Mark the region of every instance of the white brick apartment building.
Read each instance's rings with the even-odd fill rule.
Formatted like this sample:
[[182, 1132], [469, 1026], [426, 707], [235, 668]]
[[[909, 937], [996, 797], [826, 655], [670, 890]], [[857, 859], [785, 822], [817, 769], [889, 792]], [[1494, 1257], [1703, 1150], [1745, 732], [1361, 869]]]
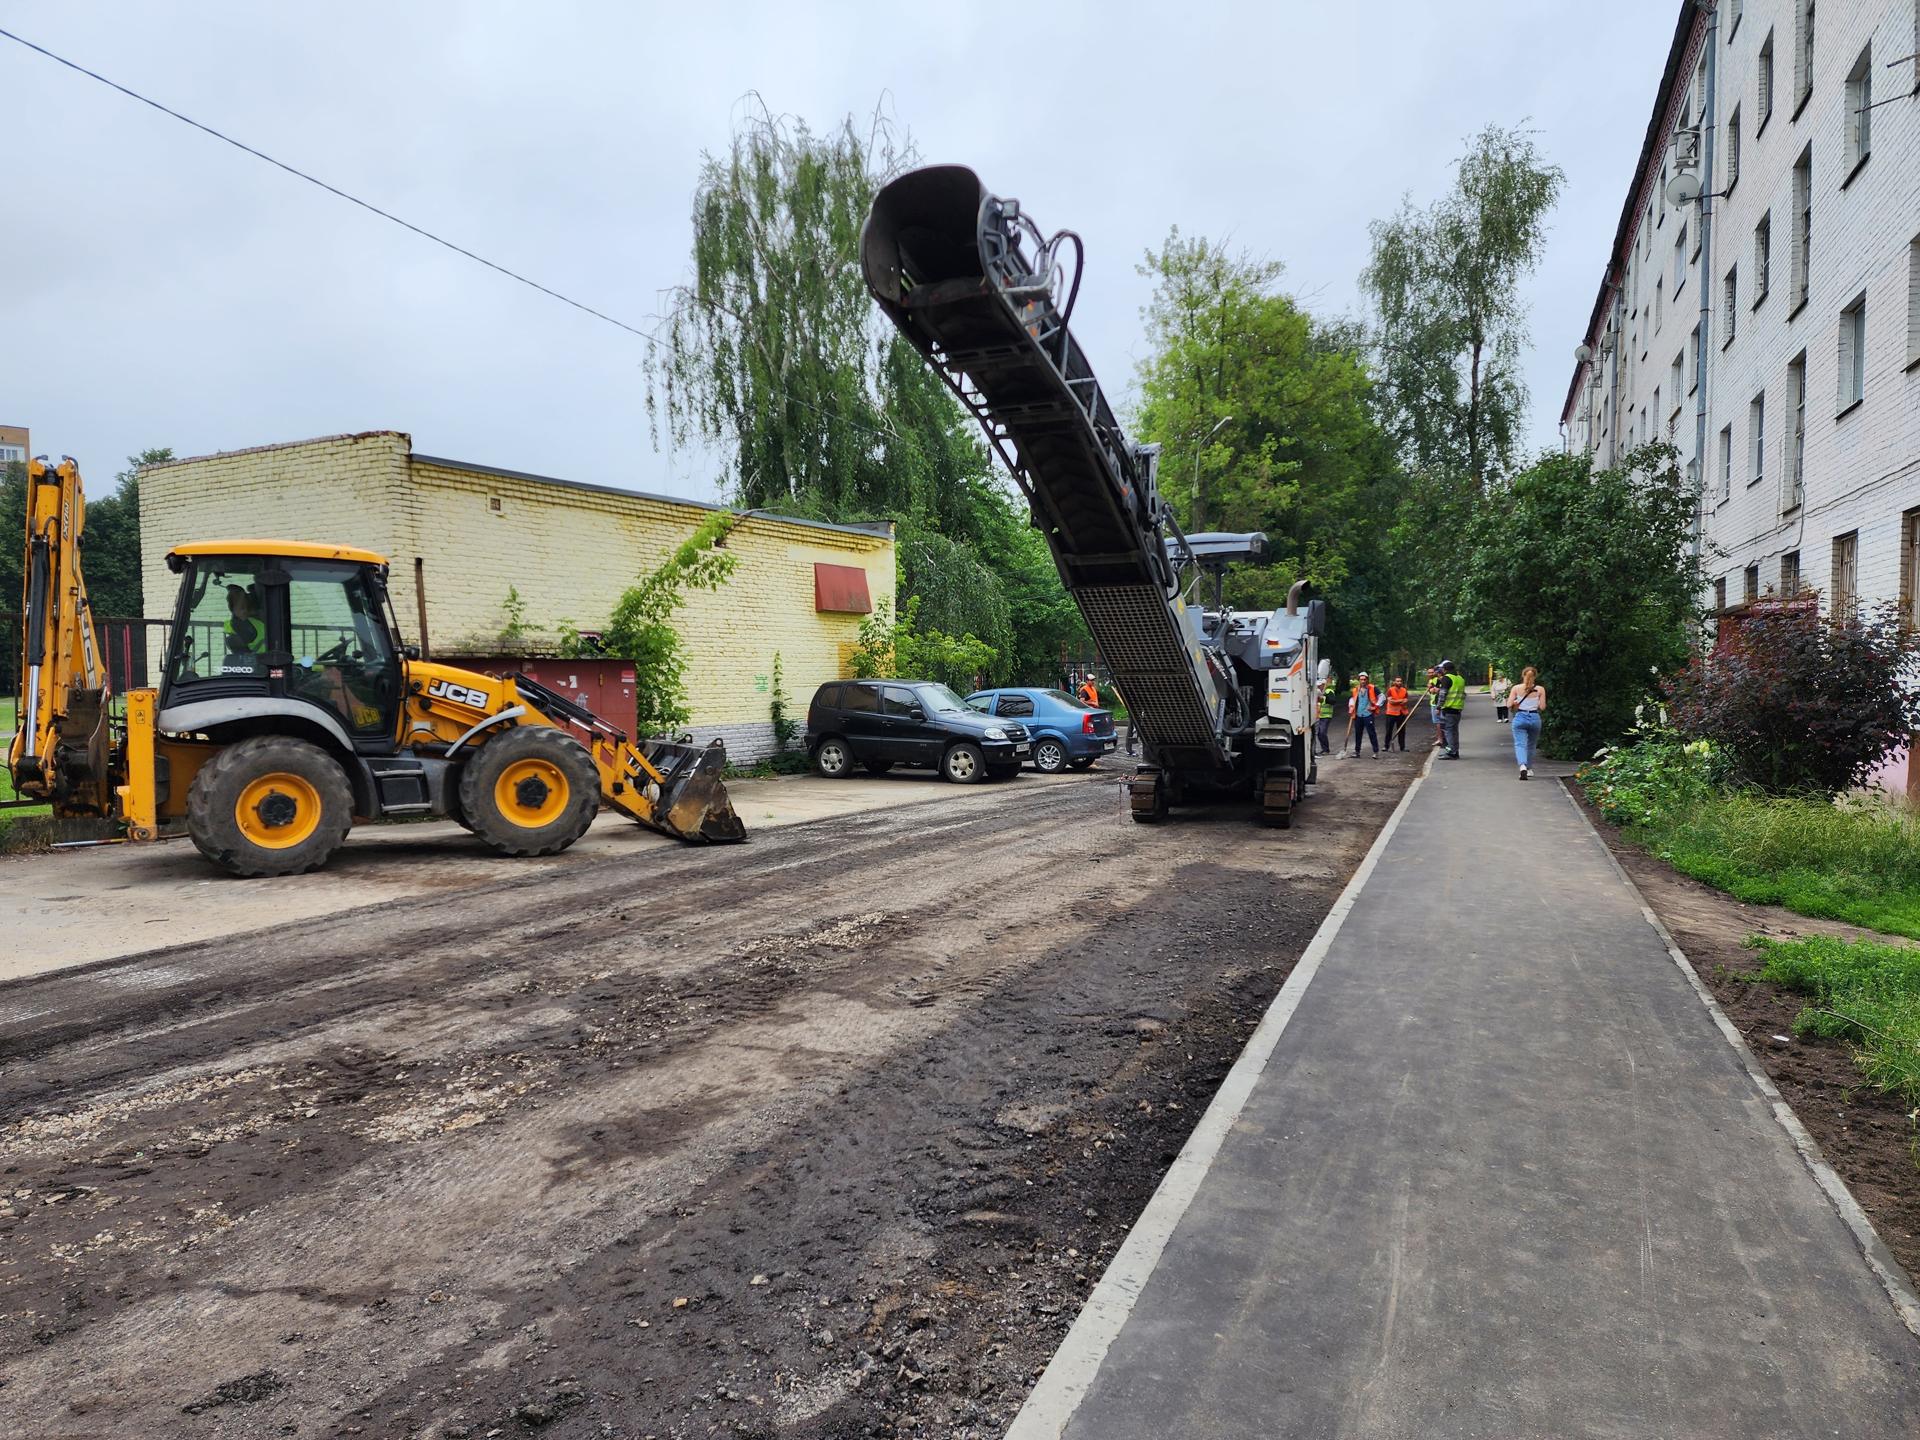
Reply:
[[[1683, 0], [1649, 127], [1561, 417], [1569, 441], [1607, 464], [1640, 442], [1669, 437], [1701, 489], [1701, 529], [1715, 604], [1811, 587], [1832, 607], [1898, 598], [1920, 620], [1920, 149], [1920, 0]], [[1669, 190], [1684, 169], [1706, 194], [1685, 204]]]

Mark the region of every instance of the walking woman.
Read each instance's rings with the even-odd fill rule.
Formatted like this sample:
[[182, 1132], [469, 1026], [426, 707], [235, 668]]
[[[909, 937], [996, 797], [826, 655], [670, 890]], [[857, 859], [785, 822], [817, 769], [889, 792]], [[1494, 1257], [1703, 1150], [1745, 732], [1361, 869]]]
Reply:
[[1538, 746], [1547, 699], [1545, 688], [1538, 684], [1536, 667], [1528, 666], [1523, 669], [1521, 681], [1513, 687], [1507, 697], [1519, 779], [1529, 780], [1534, 754]]

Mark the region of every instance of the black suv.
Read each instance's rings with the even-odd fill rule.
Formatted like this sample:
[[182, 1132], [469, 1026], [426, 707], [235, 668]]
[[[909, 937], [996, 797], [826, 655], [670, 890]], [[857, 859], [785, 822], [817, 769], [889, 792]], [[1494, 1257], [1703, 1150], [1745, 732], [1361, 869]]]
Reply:
[[808, 708], [806, 740], [814, 768], [822, 777], [839, 778], [848, 775], [856, 763], [878, 775], [897, 765], [933, 767], [950, 782], [965, 783], [1016, 776], [1029, 752], [1026, 727], [977, 712], [945, 685], [927, 681], [855, 680], [822, 684]]

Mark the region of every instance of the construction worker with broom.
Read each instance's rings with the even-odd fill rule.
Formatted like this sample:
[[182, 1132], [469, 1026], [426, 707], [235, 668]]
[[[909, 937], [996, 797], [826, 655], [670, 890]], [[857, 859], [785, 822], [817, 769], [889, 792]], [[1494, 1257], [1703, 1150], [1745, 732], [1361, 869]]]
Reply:
[[1386, 748], [1391, 750], [1397, 737], [1399, 749], [1404, 752], [1406, 748], [1405, 731], [1411, 717], [1412, 705], [1408, 691], [1401, 677], [1395, 675], [1390, 681], [1385, 697], [1384, 710], [1388, 726]]

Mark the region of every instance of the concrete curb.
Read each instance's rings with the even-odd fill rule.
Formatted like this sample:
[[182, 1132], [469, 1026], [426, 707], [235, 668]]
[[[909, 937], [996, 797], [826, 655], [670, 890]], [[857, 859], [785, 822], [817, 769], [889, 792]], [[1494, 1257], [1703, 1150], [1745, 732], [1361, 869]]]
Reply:
[[1057, 1440], [1086, 1396], [1107, 1353], [1122, 1328], [1260, 1077], [1280, 1038], [1419, 789], [1431, 773], [1438, 751], [1432, 751], [1315, 933], [1105, 1272], [1008, 1430], [1004, 1440]]
[[1614, 872], [1624, 883], [1671, 959], [1708, 1011], [1718, 1029], [1736, 1053], [1748, 1075], [1767, 1102], [1774, 1119], [1786, 1133], [1806, 1167], [1851, 1234], [1861, 1254], [1878, 1279], [1907, 1329], [1920, 1339], [1920, 1299], [1855, 1198], [1830, 1164], [1688, 959], [1571, 792], [1563, 776], [1559, 789], [1584, 824]]

